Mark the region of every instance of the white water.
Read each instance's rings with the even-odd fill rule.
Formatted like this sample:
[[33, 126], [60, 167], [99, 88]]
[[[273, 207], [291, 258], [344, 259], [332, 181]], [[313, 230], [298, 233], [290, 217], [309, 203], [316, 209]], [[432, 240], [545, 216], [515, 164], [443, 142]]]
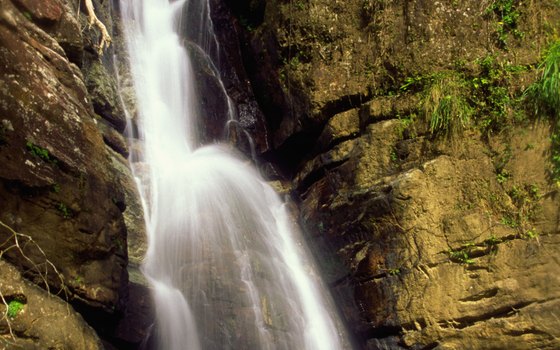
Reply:
[[176, 32], [185, 0], [121, 0], [121, 8], [138, 102], [140, 138], [145, 142], [145, 159], [150, 168], [149, 183], [143, 185], [146, 208], [149, 247], [142, 270], [153, 286], [156, 311], [157, 345], [159, 349], [341, 349], [341, 340], [331, 310], [302, 244], [300, 234], [291, 222], [284, 206], [276, 194], [247, 162], [242, 160], [227, 146], [212, 145], [199, 147], [195, 126], [200, 115], [189, 59]]

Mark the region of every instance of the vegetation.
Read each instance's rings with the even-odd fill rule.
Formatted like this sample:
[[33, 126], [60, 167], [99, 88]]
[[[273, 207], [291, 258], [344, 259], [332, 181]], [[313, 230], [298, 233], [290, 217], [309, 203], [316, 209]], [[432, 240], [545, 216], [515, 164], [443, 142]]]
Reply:
[[525, 92], [525, 96], [533, 108], [536, 116], [550, 116], [554, 124], [553, 133], [551, 137], [552, 147], [551, 157], [552, 167], [551, 176], [553, 181], [560, 184], [560, 40], [556, 40], [546, 52], [543, 62], [539, 65], [538, 70], [541, 74], [540, 79], [529, 87]]
[[451, 261], [469, 265], [474, 263], [470, 255], [472, 250], [475, 245], [475, 244], [471, 242], [461, 246], [460, 248], [456, 249], [452, 249], [448, 251], [449, 257]]
[[427, 93], [426, 92], [422, 101], [422, 111], [432, 134], [443, 134], [448, 135], [456, 133], [463, 129], [469, 124], [473, 111], [466, 99], [468, 94], [467, 87], [463, 80], [453, 75], [436, 77]]
[[24, 308], [25, 304], [19, 300], [15, 299], [9, 302], [7, 308], [7, 315], [9, 318], [13, 318], [17, 316], [22, 309]]
[[486, 13], [489, 14], [493, 13], [498, 17], [498, 21], [496, 24], [496, 28], [498, 45], [503, 49], [507, 49], [509, 33], [510, 34], [519, 39], [523, 37], [523, 33], [517, 29], [520, 13], [516, 5], [521, 2], [514, 0], [494, 0], [490, 6], [486, 9]]
[[41, 159], [46, 162], [50, 163], [55, 164], [57, 163], [56, 159], [52, 158], [48, 150], [35, 144], [30, 141], [26, 142], [26, 147], [31, 154], [36, 157]]
[[65, 219], [71, 218], [73, 216], [73, 212], [65, 203], [61, 202], [59, 202], [58, 206], [57, 204], [57, 209], [62, 215]]

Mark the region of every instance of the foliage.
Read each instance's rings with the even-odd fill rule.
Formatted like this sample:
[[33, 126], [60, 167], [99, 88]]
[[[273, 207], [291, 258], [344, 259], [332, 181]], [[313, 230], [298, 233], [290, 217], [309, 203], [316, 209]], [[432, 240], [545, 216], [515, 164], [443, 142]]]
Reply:
[[540, 79], [529, 87], [525, 92], [525, 96], [534, 109], [536, 116], [545, 115], [550, 116], [554, 122], [554, 126], [553, 133], [551, 137], [552, 147], [551, 157], [552, 169], [551, 173], [553, 181], [560, 183], [560, 40], [556, 40], [546, 52], [543, 62], [539, 65], [538, 69], [541, 74]]
[[505, 183], [511, 176], [511, 174], [506, 170], [504, 169], [497, 173], [496, 178], [497, 182], [501, 184]]
[[14, 299], [15, 300], [11, 300], [8, 304], [7, 314], [9, 318], [13, 318], [23, 309], [25, 304], [18, 300]]
[[512, 34], [514, 37], [519, 39], [523, 37], [524, 33], [518, 30], [518, 20], [520, 16], [517, 6], [518, 1], [514, 0], [495, 0], [486, 10], [487, 14], [493, 13], [498, 17], [498, 21], [496, 25], [497, 38], [500, 48], [507, 49], [507, 43], [509, 34]]
[[59, 202], [58, 206], [57, 204], [57, 209], [62, 215], [65, 219], [71, 218], [73, 216], [73, 212], [65, 203], [61, 202]]
[[512, 202], [515, 206], [516, 210], [507, 209], [504, 211], [504, 215], [500, 221], [502, 224], [511, 228], [516, 229], [520, 238], [535, 238], [539, 235], [536, 230], [532, 225], [536, 218], [538, 211], [541, 210], [540, 201], [542, 197], [538, 185], [534, 184], [526, 184], [522, 185], [513, 185], [508, 192], [508, 194]]
[[466, 99], [468, 95], [468, 89], [463, 80], [453, 75], [437, 77], [424, 95], [422, 102], [422, 112], [426, 120], [429, 123], [431, 134], [443, 134], [448, 135], [459, 132], [469, 124], [473, 111]]
[[471, 97], [474, 105], [477, 111], [478, 119], [478, 125], [487, 132], [500, 130], [512, 122], [521, 120], [525, 117], [518, 111], [517, 105], [520, 100], [510, 94], [510, 82], [513, 75], [526, 71], [528, 67], [522, 66], [517, 66], [505, 65], [497, 61], [494, 56], [490, 55], [476, 61], [480, 68], [480, 73], [469, 81], [472, 90]]
[[529, 87], [525, 94], [533, 104], [536, 114], [550, 114], [555, 120], [560, 120], [560, 40], [558, 40], [547, 50], [543, 62], [539, 65], [538, 69], [541, 74], [540, 79]]
[[475, 245], [475, 244], [471, 242], [461, 246], [459, 249], [453, 249], [449, 250], [449, 254], [450, 260], [463, 264], [465, 264], [469, 265], [474, 263], [474, 260], [472, 260], [470, 255], [472, 250]]
[[39, 146], [36, 145], [30, 141], [26, 142], [26, 147], [30, 153], [34, 156], [39, 158], [46, 162], [50, 163], [55, 164], [57, 163], [56, 159], [52, 158], [48, 150]]

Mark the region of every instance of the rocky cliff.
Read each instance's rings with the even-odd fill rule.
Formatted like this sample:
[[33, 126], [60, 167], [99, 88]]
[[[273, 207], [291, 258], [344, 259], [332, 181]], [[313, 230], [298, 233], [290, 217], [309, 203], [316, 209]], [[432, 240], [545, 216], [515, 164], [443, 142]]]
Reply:
[[560, 290], [558, 253], [560, 212], [558, 180], [558, 107], [534, 108], [530, 85], [540, 80], [547, 49], [559, 39], [560, 7], [557, 1], [523, 2], [503, 0], [491, 1], [357, 0], [353, 1], [319, 0], [261, 1], [228, 1], [233, 14], [244, 68], [267, 122], [271, 149], [261, 159], [274, 163], [280, 177], [288, 181], [299, 204], [302, 223], [357, 348], [372, 349], [554, 349], [560, 346], [557, 322]]
[[[112, 50], [99, 49], [101, 34], [98, 27], [89, 25], [91, 17], [83, 2], [56, 0], [43, 1], [1, 0], [0, 6], [0, 157], [2, 165], [0, 169], [0, 255], [16, 267], [25, 278], [39, 285], [44, 289], [33, 288], [4, 262], [0, 291], [5, 306], [0, 324], [0, 345], [29, 349], [42, 348], [102, 348], [99, 338], [69, 304], [64, 308], [64, 301], [68, 301], [107, 337], [111, 337], [116, 331], [100, 329], [101, 320], [114, 326], [126, 308], [129, 291], [127, 268], [127, 223], [130, 234], [139, 234], [143, 223], [132, 177], [126, 161], [127, 147], [122, 135], [126, 125], [126, 119], [119, 98]], [[110, 1], [95, 2], [95, 11], [112, 34], [112, 9]], [[72, 334], [66, 334], [65, 329], [72, 329]]]
[[[210, 53], [221, 73], [225, 89], [233, 100], [240, 122], [232, 127], [230, 138], [250, 156], [250, 133], [264, 174], [281, 182], [299, 206], [301, 223], [357, 349], [555, 349], [560, 347], [557, 324], [560, 292], [558, 249], [560, 225], [558, 107], [537, 101], [535, 92], [559, 34], [560, 6], [555, 0], [532, 1], [318, 0], [212, 0], [212, 17], [219, 43]], [[136, 273], [129, 283], [126, 264], [138, 265], [144, 250], [143, 244], [133, 244], [144, 237], [140, 204], [126, 160], [129, 151], [122, 135], [127, 122], [117, 89], [124, 91], [124, 103], [131, 108], [128, 76], [119, 76], [125, 63], [114, 59], [113, 47], [121, 47], [117, 13], [110, 1], [94, 1], [94, 9], [116, 44], [99, 54], [100, 31], [90, 25], [84, 2], [67, 0], [0, 0], [0, 257], [2, 309], [0, 345], [8, 348], [137, 348], [149, 331], [150, 300]], [[198, 69], [203, 108], [213, 122], [203, 126], [204, 141], [221, 139], [227, 101], [211, 67], [195, 46], [197, 33], [189, 33], [187, 45]]]

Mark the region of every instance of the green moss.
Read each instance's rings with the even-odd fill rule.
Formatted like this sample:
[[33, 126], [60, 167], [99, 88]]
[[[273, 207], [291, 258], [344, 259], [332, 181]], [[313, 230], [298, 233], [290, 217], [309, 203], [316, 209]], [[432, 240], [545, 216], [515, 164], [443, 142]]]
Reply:
[[14, 299], [8, 303], [7, 315], [11, 318], [15, 318], [23, 309], [25, 305], [25, 304], [18, 300]]

